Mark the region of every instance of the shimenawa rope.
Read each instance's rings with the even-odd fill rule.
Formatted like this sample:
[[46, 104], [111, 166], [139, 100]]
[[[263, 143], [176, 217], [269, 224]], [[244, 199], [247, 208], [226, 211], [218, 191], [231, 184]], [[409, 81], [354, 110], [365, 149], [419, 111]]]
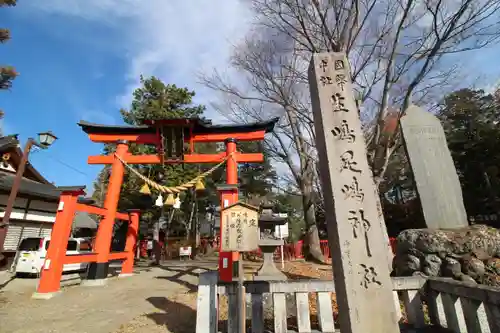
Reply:
[[228, 155], [219, 163], [210, 169], [203, 173], [186, 183], [179, 185], [180, 186], [169, 187], [161, 185], [150, 179], [142, 174], [127, 163], [119, 156], [115, 152], [114, 156], [125, 166], [142, 180], [149, 185], [158, 191], [164, 193], [170, 193], [168, 194], [176, 193], [176, 194], [184, 191], [195, 186], [197, 182], [203, 179], [212, 173], [224, 164], [228, 159], [232, 157], [233, 153]]

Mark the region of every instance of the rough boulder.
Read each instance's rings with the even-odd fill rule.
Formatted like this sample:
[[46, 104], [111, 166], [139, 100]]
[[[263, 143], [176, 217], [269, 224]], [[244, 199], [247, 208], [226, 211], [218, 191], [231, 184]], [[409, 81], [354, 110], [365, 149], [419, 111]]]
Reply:
[[418, 275], [451, 277], [458, 280], [500, 286], [500, 268], [500, 230], [483, 225], [474, 225], [465, 228], [449, 230], [421, 229], [409, 229], [404, 231], [397, 237], [396, 248], [396, 255], [393, 262], [393, 274], [397, 276], [407, 276]]

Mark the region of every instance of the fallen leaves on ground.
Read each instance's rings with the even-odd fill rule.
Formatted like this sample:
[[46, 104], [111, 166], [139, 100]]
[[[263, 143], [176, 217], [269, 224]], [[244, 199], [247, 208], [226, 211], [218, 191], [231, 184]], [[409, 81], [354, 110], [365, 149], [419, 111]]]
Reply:
[[310, 279], [329, 280], [333, 280], [333, 274], [331, 265], [323, 265], [313, 264], [305, 262], [293, 262], [291, 263], [287, 263], [283, 271], [287, 276], [291, 280]]

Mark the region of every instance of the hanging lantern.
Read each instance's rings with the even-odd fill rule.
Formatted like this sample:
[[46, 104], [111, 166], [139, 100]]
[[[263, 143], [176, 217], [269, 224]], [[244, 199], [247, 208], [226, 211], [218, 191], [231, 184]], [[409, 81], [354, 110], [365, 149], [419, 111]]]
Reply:
[[159, 207], [162, 207], [163, 205], [163, 198], [161, 193], [160, 193], [155, 202], [155, 205]]
[[148, 195], [152, 194], [151, 193], [150, 189], [147, 183], [146, 183], [141, 187], [140, 192], [140, 193]]
[[197, 191], [201, 191], [205, 190], [205, 186], [202, 180], [203, 179], [198, 179], [195, 186], [195, 190]]
[[171, 193], [169, 193], [164, 203], [165, 205], [169, 206], [173, 206], [175, 203], [174, 195]]

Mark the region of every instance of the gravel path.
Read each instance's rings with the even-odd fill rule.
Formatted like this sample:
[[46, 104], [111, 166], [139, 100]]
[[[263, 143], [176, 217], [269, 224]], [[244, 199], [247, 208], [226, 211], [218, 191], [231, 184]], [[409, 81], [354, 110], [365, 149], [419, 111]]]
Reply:
[[[185, 310], [190, 313], [190, 322], [195, 315], [194, 310], [181, 308], [175, 300], [191, 294], [196, 291], [198, 279], [197, 275], [201, 270], [193, 266], [201, 266], [195, 262], [175, 267], [163, 268], [156, 267], [142, 271], [133, 277], [125, 278], [110, 278], [107, 285], [102, 287], [86, 287], [76, 286], [64, 288], [62, 293], [49, 300], [32, 300], [30, 296], [34, 289], [25, 287], [18, 290], [0, 290], [0, 333], [65, 333], [69, 332], [80, 333], [141, 332], [140, 325], [130, 325], [131, 322], [144, 320], [148, 326], [154, 322], [155, 326], [161, 326], [161, 332], [171, 332], [164, 328], [172, 323], [166, 322], [179, 319], [165, 314], [165, 309]], [[127, 328], [136, 326], [132, 331]], [[170, 333], [179, 333], [176, 329]], [[205, 264], [204, 268], [211, 268]]]

